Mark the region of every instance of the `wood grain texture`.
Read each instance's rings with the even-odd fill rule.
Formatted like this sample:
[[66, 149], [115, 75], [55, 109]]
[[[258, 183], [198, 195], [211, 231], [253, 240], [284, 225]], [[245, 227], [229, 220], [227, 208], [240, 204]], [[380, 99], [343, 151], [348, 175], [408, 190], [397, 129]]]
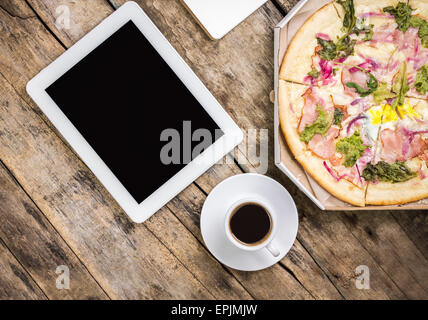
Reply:
[[[405, 299], [406, 295], [402, 291], [371, 255], [361, 244], [342, 221], [342, 213], [319, 213], [312, 209], [302, 207], [299, 211], [300, 215], [299, 238], [302, 244], [316, 261], [346, 299]], [[370, 271], [370, 290], [361, 290], [356, 288], [355, 281], [357, 276], [355, 270], [360, 265], [364, 265], [369, 267]]]
[[[426, 259], [414, 244], [389, 212], [366, 212], [362, 213], [349, 213], [344, 215], [347, 226], [351, 232], [361, 243], [389, 276], [394, 282], [409, 299], [420, 299], [424, 297], [428, 297], [428, 263]], [[412, 213], [407, 213], [407, 215], [412, 215]]]
[[[0, 54], [1, 58], [0, 63], [0, 72], [4, 75], [17, 91], [18, 94], [28, 102], [31, 100], [26, 93], [25, 88], [27, 82], [41, 70], [61, 54], [64, 50], [58, 41], [52, 41], [52, 37], [40, 22], [32, 10], [26, 5], [25, 1], [13, 0], [0, 0]], [[50, 45], [39, 45], [45, 43]]]
[[419, 212], [415, 212], [411, 214], [407, 214], [404, 212], [395, 212], [391, 212], [391, 213], [399, 224], [401, 226], [408, 236], [423, 255], [428, 260], [428, 215], [426, 211]]
[[338, 290], [323, 271], [317, 264], [307, 251], [302, 245], [298, 239], [296, 241], [288, 254], [281, 260], [281, 264], [293, 273], [293, 274], [298, 280], [310, 293], [315, 299], [332, 300], [338, 300], [344, 298]]
[[228, 273], [224, 269], [210, 254], [186, 228], [176, 216], [169, 210], [169, 205], [159, 211], [156, 215], [152, 216], [145, 224], [150, 231], [185, 265], [204, 286], [206, 286], [216, 299], [252, 299], [252, 297], [237, 280]]
[[274, 1], [283, 9], [285, 13], [287, 13], [300, 1], [298, 0], [272, 0]]
[[[102, 21], [107, 16], [114, 10], [107, 4], [105, 0], [77, 0], [42, 0], [27, 0], [29, 4], [42, 20], [61, 42], [64, 46], [69, 47], [90, 31]], [[69, 14], [69, 25], [61, 19], [64, 14]]]
[[[64, 241], [58, 234], [43, 215], [9, 174], [4, 166], [0, 164], [0, 237], [31, 276], [49, 299], [107, 299], [106, 295], [88, 272], [86, 268], [77, 258]], [[71, 282], [69, 290], [59, 290], [56, 286], [56, 268], [62, 265], [69, 267]]]
[[27, 300], [32, 299], [43, 300], [47, 298], [42, 291], [14, 257], [1, 240], [0, 243], [0, 300], [12, 300], [23, 299]]

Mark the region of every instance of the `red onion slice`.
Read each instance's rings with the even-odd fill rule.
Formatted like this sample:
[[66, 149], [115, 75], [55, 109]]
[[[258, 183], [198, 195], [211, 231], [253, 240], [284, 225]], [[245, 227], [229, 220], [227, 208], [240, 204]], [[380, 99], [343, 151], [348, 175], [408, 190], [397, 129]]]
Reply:
[[341, 180], [347, 175], [345, 174], [340, 177], [337, 177], [336, 175], [331, 168], [327, 165], [326, 161], [323, 161], [323, 164], [326, 169], [329, 173], [335, 180], [339, 182]]
[[317, 33], [316, 36], [317, 38], [321, 38], [321, 39], [329, 41], [330, 40], [332, 39], [326, 34], [322, 33]]
[[362, 119], [366, 119], [367, 117], [365, 115], [362, 115], [358, 116], [351, 121], [348, 125], [347, 130], [347, 134], [349, 137], [350, 130], [354, 124], [358, 121]]
[[383, 17], [391, 19], [395, 17], [389, 14], [378, 12], [366, 12], [364, 13], [360, 14], [360, 18], [377, 17]]
[[358, 165], [357, 163], [356, 166], [356, 167], [359, 178], [360, 183], [363, 184], [363, 183], [360, 172]]

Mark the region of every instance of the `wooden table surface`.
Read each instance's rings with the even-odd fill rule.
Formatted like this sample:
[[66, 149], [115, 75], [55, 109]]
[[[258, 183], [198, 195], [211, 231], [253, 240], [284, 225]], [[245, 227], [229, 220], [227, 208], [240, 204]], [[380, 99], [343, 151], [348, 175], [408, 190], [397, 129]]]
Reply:
[[[297, 2], [285, 0], [269, 1], [229, 34], [219, 41], [211, 41], [178, 0], [136, 0], [232, 117], [243, 130], [269, 128], [269, 175], [285, 185], [298, 205], [300, 224], [297, 240], [287, 256], [271, 268], [258, 272], [240, 272], [221, 265], [205, 248], [199, 228], [200, 211], [208, 193], [221, 181], [230, 176], [244, 172], [258, 172], [257, 163], [215, 165], [144, 224], [133, 224], [29, 97], [24, 89], [28, 81], [113, 11], [116, 3], [120, 5], [125, 1], [91, 0], [0, 0], [0, 299], [333, 299], [426, 299], [428, 295], [428, 215], [424, 212], [322, 212], [277, 169], [273, 162], [273, 106], [269, 97], [273, 87], [273, 28]], [[370, 290], [361, 290], [356, 287], [356, 267], [367, 265], [370, 271]], [[70, 269], [70, 290], [58, 290], [56, 268], [62, 264]], [[56, 24], [60, 4], [70, 8], [70, 29], [58, 28]], [[239, 152], [245, 156], [245, 145], [240, 145]]]

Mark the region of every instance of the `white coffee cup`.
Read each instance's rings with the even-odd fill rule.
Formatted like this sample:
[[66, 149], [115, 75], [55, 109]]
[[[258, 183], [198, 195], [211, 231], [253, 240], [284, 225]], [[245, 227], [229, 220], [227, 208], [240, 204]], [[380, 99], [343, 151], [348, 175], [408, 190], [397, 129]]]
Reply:
[[[279, 256], [280, 252], [277, 245], [275, 245], [275, 238], [277, 230], [277, 215], [267, 203], [261, 198], [253, 196], [241, 199], [233, 203], [228, 210], [225, 219], [225, 229], [226, 235], [230, 242], [240, 249], [247, 251], [255, 251], [265, 249], [267, 250], [275, 257]], [[246, 204], [255, 204], [263, 208], [269, 216], [270, 220], [270, 229], [264, 238], [255, 244], [248, 244], [241, 241], [233, 234], [231, 229], [230, 222], [232, 217], [239, 208]]]

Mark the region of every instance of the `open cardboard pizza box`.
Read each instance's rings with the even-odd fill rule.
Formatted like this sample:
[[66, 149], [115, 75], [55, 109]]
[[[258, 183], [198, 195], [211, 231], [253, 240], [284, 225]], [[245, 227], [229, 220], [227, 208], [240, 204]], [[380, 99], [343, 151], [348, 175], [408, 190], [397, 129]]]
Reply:
[[310, 16], [323, 6], [332, 0], [301, 0], [280, 23], [276, 26], [274, 35], [275, 73], [275, 117], [274, 121], [275, 141], [275, 163], [299, 188], [303, 192], [322, 210], [404, 210], [428, 209], [428, 199], [404, 205], [394, 206], [377, 206], [357, 207], [346, 203], [336, 198], [320, 186], [315, 180], [310, 177], [295, 159], [293, 155], [289, 149], [281, 131], [279, 121], [278, 92], [279, 70], [289, 43], [292, 39], [299, 29]]

